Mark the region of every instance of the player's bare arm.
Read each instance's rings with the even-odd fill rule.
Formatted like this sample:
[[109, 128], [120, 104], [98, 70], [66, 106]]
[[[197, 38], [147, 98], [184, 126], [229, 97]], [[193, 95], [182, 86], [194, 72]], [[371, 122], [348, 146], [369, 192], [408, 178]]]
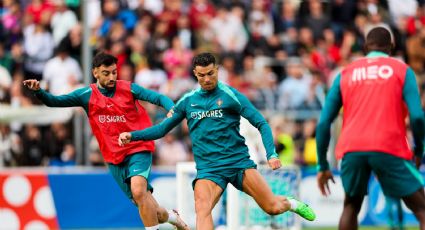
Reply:
[[23, 85], [27, 87], [28, 89], [33, 90], [35, 91], [40, 90], [40, 82], [38, 80], [32, 79], [28, 79], [30, 80], [25, 80], [23, 81]]
[[118, 140], [119, 147], [120, 146], [125, 146], [123, 145], [127, 144], [131, 142], [131, 133], [127, 132], [124, 132], [120, 134]]

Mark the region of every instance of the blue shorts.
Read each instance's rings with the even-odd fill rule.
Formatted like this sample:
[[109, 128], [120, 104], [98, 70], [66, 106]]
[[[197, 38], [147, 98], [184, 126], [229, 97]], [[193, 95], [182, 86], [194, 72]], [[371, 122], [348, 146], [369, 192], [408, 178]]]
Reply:
[[136, 176], [141, 176], [145, 178], [148, 182], [147, 189], [153, 193], [153, 188], [150, 184], [148, 179], [151, 171], [152, 159], [152, 152], [140, 152], [127, 156], [121, 163], [117, 165], [112, 164], [108, 162], [108, 168], [110, 172], [121, 189], [126, 195], [130, 199], [132, 200], [132, 195], [131, 191], [130, 182], [131, 177]]

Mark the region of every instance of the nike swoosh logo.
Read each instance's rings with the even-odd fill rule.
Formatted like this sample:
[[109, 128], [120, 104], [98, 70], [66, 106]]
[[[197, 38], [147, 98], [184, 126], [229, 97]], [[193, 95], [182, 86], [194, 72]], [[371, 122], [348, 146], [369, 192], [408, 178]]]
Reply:
[[141, 169], [134, 169], [133, 172], [137, 172], [142, 170]]
[[107, 104], [107, 108], [109, 108], [113, 106], [112, 104], [108, 105]]
[[191, 104], [192, 107], [199, 105], [197, 104]]

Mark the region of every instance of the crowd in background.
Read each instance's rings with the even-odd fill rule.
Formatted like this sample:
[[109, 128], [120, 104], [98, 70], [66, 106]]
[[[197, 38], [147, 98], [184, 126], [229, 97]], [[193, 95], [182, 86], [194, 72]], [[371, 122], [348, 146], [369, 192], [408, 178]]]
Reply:
[[[197, 87], [196, 81], [191, 72], [191, 58], [199, 52], [213, 52], [219, 60], [219, 79], [245, 94], [257, 108], [264, 113], [272, 127], [276, 146], [280, 158], [284, 164], [314, 165], [316, 161], [315, 138], [316, 122], [327, 91], [339, 70], [351, 61], [363, 55], [364, 34], [373, 26], [383, 26], [392, 29], [396, 46], [394, 56], [404, 60], [415, 70], [423, 100], [425, 84], [425, 6], [422, 1], [410, 0], [330, 0], [326, 1], [314, 0], [155, 0], [85, 0], [89, 11], [87, 22], [90, 27], [89, 41], [93, 51], [106, 50], [118, 58], [118, 79], [132, 81], [144, 87], [164, 94], [176, 101], [185, 93]], [[3, 0], [0, 9], [0, 103], [8, 104], [15, 108], [41, 104], [28, 90], [24, 90], [21, 80], [34, 78], [42, 81], [43, 88], [55, 95], [65, 94], [82, 86], [82, 35], [81, 0]], [[64, 165], [82, 164], [75, 161], [76, 151], [72, 137], [73, 127], [70, 122], [40, 126], [16, 123], [0, 124], [0, 153], [3, 165], [10, 166]], [[177, 161], [192, 160], [191, 145], [187, 127], [184, 122], [180, 126], [158, 141], [154, 161], [156, 165], [175, 165]], [[94, 138], [90, 144], [90, 165], [104, 165]], [[145, 104], [155, 124], [164, 118], [165, 111], [151, 104]]]

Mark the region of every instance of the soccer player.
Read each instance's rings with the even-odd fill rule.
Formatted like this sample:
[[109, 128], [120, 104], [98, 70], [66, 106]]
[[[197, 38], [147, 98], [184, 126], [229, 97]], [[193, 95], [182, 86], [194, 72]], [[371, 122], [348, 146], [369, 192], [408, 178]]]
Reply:
[[343, 124], [336, 148], [336, 159], [342, 159], [341, 166], [341, 177], [345, 193], [343, 212], [339, 222], [339, 229], [344, 230], [358, 229], [357, 216], [361, 208], [362, 202], [367, 192], [367, 186], [372, 171], [376, 174], [385, 195], [403, 199], [408, 208], [412, 211], [420, 223], [420, 229], [425, 230], [425, 195], [423, 189], [423, 179], [411, 161], [414, 155], [409, 147], [406, 136], [405, 119], [407, 115], [407, 107], [414, 139], [414, 152], [418, 168], [423, 155], [424, 126], [425, 122], [414, 72], [402, 61], [389, 57], [393, 46], [391, 32], [382, 27], [375, 27], [366, 35], [365, 49], [368, 53], [366, 57], [355, 61], [346, 67], [336, 78], [327, 96], [316, 131], [319, 171], [317, 175], [318, 186], [324, 196], [330, 194], [329, 181], [334, 182], [326, 157], [328, 147], [330, 139], [330, 128], [331, 124], [343, 106]]
[[101, 52], [93, 58], [92, 72], [97, 81], [89, 86], [78, 89], [66, 95], [55, 96], [41, 89], [37, 80], [27, 80], [22, 83], [30, 89], [35, 91], [35, 95], [46, 105], [52, 107], [64, 107], [79, 106], [83, 107], [88, 116], [93, 133], [98, 140], [101, 152], [108, 166], [110, 172], [120, 187], [125, 193], [138, 207], [140, 216], [147, 230], [158, 229], [159, 224], [167, 221], [180, 229], [188, 229], [187, 225], [181, 220], [176, 211], [168, 211], [158, 205], [151, 193], [153, 189], [148, 181], [152, 162], [152, 154], [154, 150], [154, 141], [141, 141], [135, 142], [125, 147], [118, 146], [116, 139], [120, 133], [126, 130], [132, 130], [144, 128], [151, 126], [151, 122], [147, 113], [137, 100], [143, 100], [163, 107], [168, 111], [174, 106], [173, 102], [165, 96], [143, 88], [133, 83], [117, 80], [117, 60], [114, 56]]
[[293, 198], [274, 195], [265, 180], [256, 169], [256, 164], [249, 158], [248, 149], [245, 143], [245, 139], [239, 134], [240, 116], [244, 117], [260, 131], [267, 155], [268, 164], [273, 170], [282, 167], [275, 150], [271, 129], [265, 119], [255, 108], [246, 97], [234, 89], [218, 81], [218, 66], [213, 55], [209, 53], [201, 53], [193, 58], [193, 71], [201, 87], [183, 96], [171, 111], [171, 115], [159, 124], [150, 128], [138, 131], [121, 133], [118, 141], [120, 145], [128, 144], [132, 141], [143, 140], [154, 140], [162, 137], [186, 117], [193, 145], [193, 149], [197, 172], [196, 178], [192, 183], [194, 190], [197, 229], [208, 230], [213, 229], [213, 221], [211, 212], [229, 183], [253, 197], [259, 206], [268, 214], [275, 215], [288, 211], [292, 211], [311, 221], [315, 219], [315, 214], [309, 206]]

